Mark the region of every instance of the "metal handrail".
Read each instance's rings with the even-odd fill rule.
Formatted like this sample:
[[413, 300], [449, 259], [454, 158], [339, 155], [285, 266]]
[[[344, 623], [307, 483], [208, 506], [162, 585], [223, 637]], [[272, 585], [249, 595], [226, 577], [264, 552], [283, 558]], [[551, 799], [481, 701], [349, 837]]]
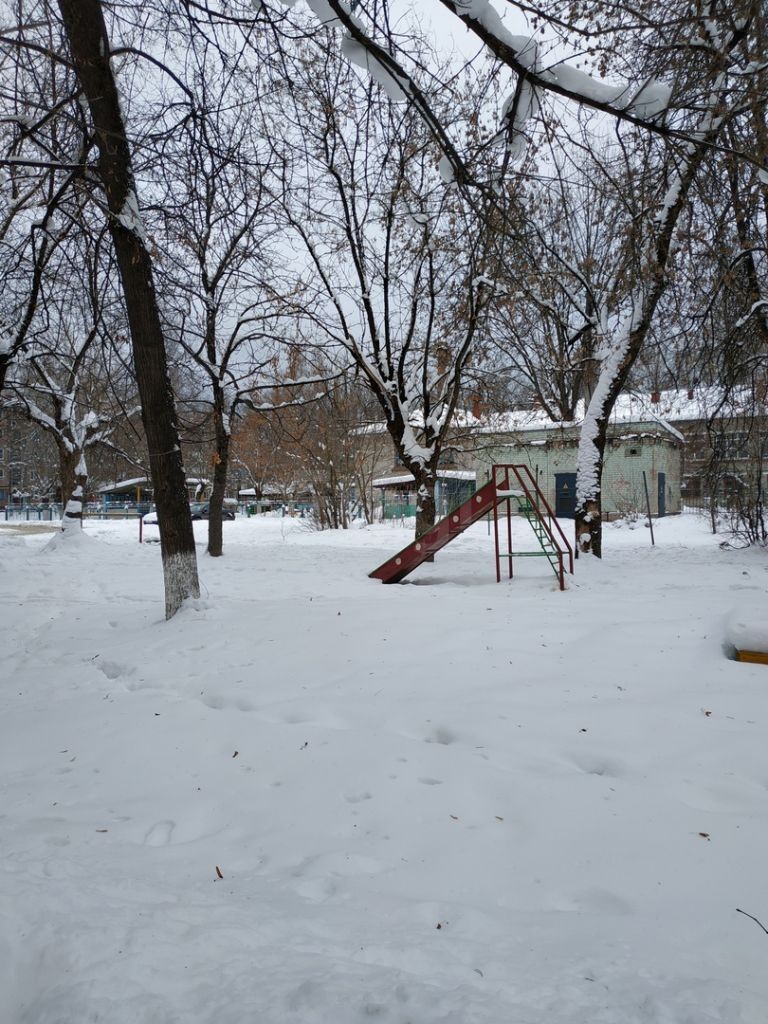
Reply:
[[[492, 469], [492, 479], [495, 490], [499, 498], [507, 501], [507, 527], [509, 555], [509, 573], [512, 577], [511, 524], [510, 516], [512, 491], [510, 487], [510, 470], [522, 491], [520, 498], [524, 497], [542, 533], [540, 540], [543, 553], [547, 556], [558, 578], [560, 589], [564, 589], [564, 554], [568, 552], [569, 562], [569, 572], [573, 574], [573, 551], [564, 534], [550, 506], [528, 467], [524, 464], [493, 464]], [[498, 532], [498, 501], [494, 506], [494, 532], [496, 552], [496, 568], [497, 582], [500, 581], [499, 539]], [[549, 554], [544, 546], [544, 536], [552, 549]], [[531, 522], [532, 527], [536, 533], [537, 527]], [[549, 518], [549, 523], [545, 517], [545, 511]]]
[[551, 507], [536, 482], [528, 466], [524, 464], [510, 464], [509, 468], [513, 470], [518, 481], [525, 491], [529, 501], [538, 509], [536, 502], [532, 501], [526, 484], [521, 475], [521, 471], [528, 476], [536, 494], [539, 498], [550, 518], [550, 522], [555, 526], [563, 545], [563, 550], [558, 544], [551, 526], [539, 514], [539, 519], [556, 548], [569, 555], [569, 571], [573, 574], [573, 550], [564, 533]]

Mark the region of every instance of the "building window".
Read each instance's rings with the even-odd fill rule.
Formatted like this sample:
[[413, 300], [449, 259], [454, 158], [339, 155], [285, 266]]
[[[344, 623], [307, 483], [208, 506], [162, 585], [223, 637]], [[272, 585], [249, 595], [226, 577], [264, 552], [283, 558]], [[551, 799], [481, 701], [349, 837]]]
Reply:
[[641, 454], [641, 447], [638, 445], [628, 446], [625, 452], [625, 457], [639, 457]]
[[747, 458], [749, 455], [749, 434], [745, 431], [733, 431], [726, 434], [726, 453], [732, 458]]
[[749, 433], [745, 431], [721, 431], [713, 436], [713, 452], [716, 458], [723, 459], [744, 459], [749, 457]]
[[700, 498], [702, 495], [702, 482], [700, 477], [695, 476], [687, 479], [684, 483], [682, 488], [686, 497], [691, 498]]

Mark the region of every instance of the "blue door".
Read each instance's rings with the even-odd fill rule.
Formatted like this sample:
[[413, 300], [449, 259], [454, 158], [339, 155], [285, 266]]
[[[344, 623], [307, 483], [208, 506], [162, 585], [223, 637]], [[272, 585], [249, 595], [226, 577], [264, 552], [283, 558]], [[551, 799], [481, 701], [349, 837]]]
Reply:
[[658, 516], [662, 517], [666, 515], [666, 474], [662, 472], [659, 472], [657, 482], [657, 506]]
[[555, 473], [555, 513], [558, 518], [574, 518], [576, 505], [576, 473]]

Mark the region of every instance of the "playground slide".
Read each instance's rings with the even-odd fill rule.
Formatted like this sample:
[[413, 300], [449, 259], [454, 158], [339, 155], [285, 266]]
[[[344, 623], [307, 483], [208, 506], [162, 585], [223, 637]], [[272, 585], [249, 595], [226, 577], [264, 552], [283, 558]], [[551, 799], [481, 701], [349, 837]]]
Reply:
[[426, 560], [430, 556], [442, 548], [493, 508], [499, 500], [496, 483], [493, 478], [469, 498], [437, 523], [417, 541], [412, 542], [369, 574], [370, 578], [376, 578], [385, 583], [397, 583]]

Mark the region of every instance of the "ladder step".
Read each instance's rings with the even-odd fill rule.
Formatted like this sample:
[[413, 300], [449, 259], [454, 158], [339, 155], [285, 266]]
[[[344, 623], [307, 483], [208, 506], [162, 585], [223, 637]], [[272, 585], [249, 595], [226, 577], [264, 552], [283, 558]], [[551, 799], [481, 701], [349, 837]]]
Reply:
[[[497, 567], [498, 573], [498, 561], [509, 560], [509, 571], [512, 576], [512, 562], [515, 557], [545, 557], [563, 589], [563, 574], [566, 570], [565, 557], [572, 558], [571, 550], [539, 489], [537, 482], [526, 466], [503, 466], [507, 474], [501, 486], [496, 487], [497, 502], [503, 509], [503, 500], [507, 500], [506, 513], [507, 517], [516, 513], [529, 523], [534, 538], [541, 550], [500, 552], [499, 547], [498, 523], [496, 537]], [[512, 489], [509, 470], [523, 486], [522, 490]], [[508, 517], [508, 541], [511, 545], [511, 521]], [[523, 477], [530, 478], [530, 486], [523, 483]], [[493, 478], [495, 482], [498, 467], [494, 467]], [[555, 531], [559, 531], [561, 540], [557, 539]], [[494, 510], [495, 522], [498, 513]]]
[[542, 550], [540, 551], [519, 551], [504, 553], [500, 553], [500, 558], [537, 557], [546, 557], [552, 559], [552, 555], [548, 552]]

